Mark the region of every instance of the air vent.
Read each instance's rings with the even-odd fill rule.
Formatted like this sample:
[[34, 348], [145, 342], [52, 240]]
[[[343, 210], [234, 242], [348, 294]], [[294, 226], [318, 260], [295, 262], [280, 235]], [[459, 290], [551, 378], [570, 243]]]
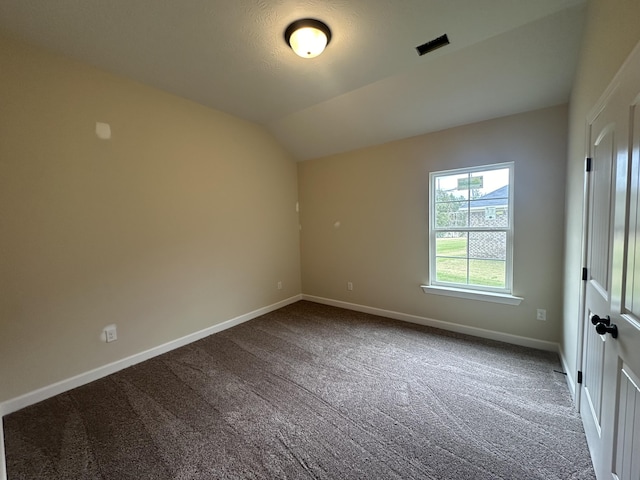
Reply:
[[416, 47], [419, 56], [425, 55], [425, 54], [447, 45], [451, 43], [450, 42], [447, 35], [445, 34], [441, 36], [421, 45]]

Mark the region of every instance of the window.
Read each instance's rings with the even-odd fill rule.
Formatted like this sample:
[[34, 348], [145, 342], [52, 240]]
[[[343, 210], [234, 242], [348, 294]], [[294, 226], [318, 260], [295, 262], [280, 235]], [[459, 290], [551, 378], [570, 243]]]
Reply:
[[511, 295], [512, 291], [513, 162], [493, 165], [430, 173], [430, 285], [434, 286]]

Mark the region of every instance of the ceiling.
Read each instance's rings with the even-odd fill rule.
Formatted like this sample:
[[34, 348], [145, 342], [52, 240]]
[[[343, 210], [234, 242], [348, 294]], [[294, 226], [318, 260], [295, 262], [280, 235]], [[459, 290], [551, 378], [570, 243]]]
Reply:
[[[0, 0], [0, 29], [4, 33], [265, 126], [297, 160], [310, 159], [473, 122], [568, 102], [582, 34], [586, 0], [91, 0]], [[284, 42], [283, 33], [289, 22], [306, 17], [318, 18], [330, 26], [333, 38], [323, 54], [313, 59], [298, 58]], [[446, 33], [452, 44], [421, 57], [417, 55], [415, 47]]]

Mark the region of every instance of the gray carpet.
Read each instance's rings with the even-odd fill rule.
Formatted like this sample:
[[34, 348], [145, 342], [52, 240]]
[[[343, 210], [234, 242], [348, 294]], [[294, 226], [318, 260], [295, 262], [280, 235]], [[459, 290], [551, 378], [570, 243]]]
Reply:
[[17, 412], [4, 418], [9, 480], [58, 479], [454, 479], [564, 480], [595, 479], [579, 417], [574, 411], [566, 385], [556, 354], [474, 338], [307, 302], [300, 302]]

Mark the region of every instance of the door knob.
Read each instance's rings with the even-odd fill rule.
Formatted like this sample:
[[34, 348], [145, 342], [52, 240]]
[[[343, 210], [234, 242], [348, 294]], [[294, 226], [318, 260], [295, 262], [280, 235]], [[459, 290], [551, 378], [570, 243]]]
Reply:
[[605, 325], [610, 325], [610, 317], [606, 315], [606, 318], [602, 318], [596, 314], [593, 314], [590, 319], [591, 319], [591, 323], [594, 325], [599, 325], [597, 324], [601, 323]]
[[612, 334], [610, 335], [614, 338], [618, 338], [618, 329], [616, 325], [614, 324], [605, 324], [604, 322], [600, 322], [602, 323], [598, 323], [595, 327], [596, 331], [599, 335], [604, 335], [607, 333]]

